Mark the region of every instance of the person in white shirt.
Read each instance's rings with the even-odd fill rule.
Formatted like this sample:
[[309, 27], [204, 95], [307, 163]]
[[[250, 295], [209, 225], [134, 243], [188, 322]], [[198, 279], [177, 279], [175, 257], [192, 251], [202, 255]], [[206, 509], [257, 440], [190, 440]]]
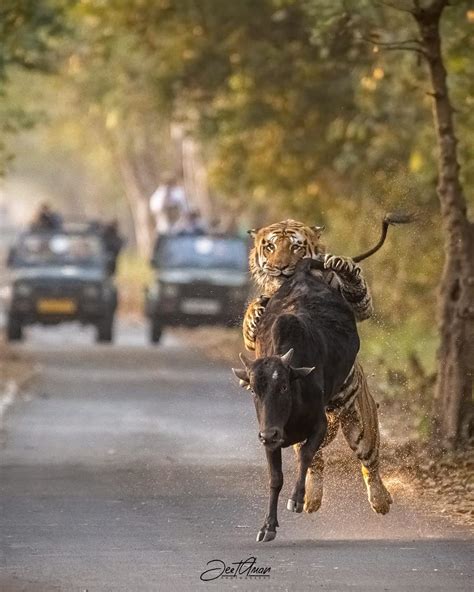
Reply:
[[156, 225], [156, 230], [158, 235], [174, 233], [179, 231], [180, 221], [189, 211], [189, 206], [184, 188], [177, 182], [176, 178], [168, 178], [165, 182], [157, 188], [150, 198], [150, 209], [155, 217]]

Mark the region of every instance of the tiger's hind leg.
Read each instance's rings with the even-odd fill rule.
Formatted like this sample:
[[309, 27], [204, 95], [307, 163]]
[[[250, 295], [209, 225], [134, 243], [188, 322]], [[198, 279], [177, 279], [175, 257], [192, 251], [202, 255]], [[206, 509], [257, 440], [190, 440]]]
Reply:
[[[328, 423], [326, 436], [321, 446], [315, 454], [306, 475], [305, 486], [304, 512], [311, 513], [318, 511], [322, 503], [323, 491], [323, 481], [324, 461], [322, 448], [328, 445], [335, 437], [337, 433], [339, 425], [339, 419], [336, 413], [326, 413]], [[300, 445], [295, 445], [295, 452], [297, 452]]]
[[373, 510], [378, 513], [385, 514], [389, 512], [392, 501], [392, 497], [384, 485], [379, 473], [379, 450], [380, 438], [378, 421], [377, 406], [369, 390], [362, 367], [357, 363], [352, 385], [355, 390], [355, 397], [347, 408], [343, 408], [340, 417], [342, 431], [349, 445], [361, 462], [362, 466], [362, 473], [367, 489], [369, 501]]

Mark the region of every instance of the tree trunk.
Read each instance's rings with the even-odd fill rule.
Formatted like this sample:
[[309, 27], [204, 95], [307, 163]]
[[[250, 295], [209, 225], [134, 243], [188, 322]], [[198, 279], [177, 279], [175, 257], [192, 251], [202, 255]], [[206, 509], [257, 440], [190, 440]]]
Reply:
[[457, 141], [453, 121], [453, 110], [447, 84], [447, 75], [441, 51], [440, 20], [444, 9], [448, 4], [447, 0], [433, 0], [431, 4], [421, 7], [421, 3], [416, 1], [413, 13], [421, 35], [421, 46], [428, 64], [434, 102], [434, 114], [439, 152], [439, 177], [437, 189], [440, 202], [445, 248], [445, 259], [438, 297], [438, 317], [440, 337], [437, 378], [434, 400], [433, 421], [433, 444], [446, 448], [453, 448], [467, 435], [468, 425], [472, 418], [472, 393], [474, 366], [474, 227], [468, 220], [466, 203], [459, 175], [460, 168], [457, 157]]
[[182, 138], [181, 150], [182, 148], [183, 171], [186, 190], [192, 207], [198, 209], [203, 219], [209, 224], [215, 215], [215, 208], [211, 202], [209, 192], [207, 178], [207, 171], [202, 159], [200, 148], [199, 144], [190, 136], [186, 136]]
[[119, 150], [117, 157], [126, 195], [132, 216], [136, 243], [138, 252], [145, 258], [149, 257], [151, 253], [153, 244], [153, 227], [152, 220], [149, 208], [149, 195], [141, 185], [140, 180], [137, 175], [137, 170], [129, 156]]

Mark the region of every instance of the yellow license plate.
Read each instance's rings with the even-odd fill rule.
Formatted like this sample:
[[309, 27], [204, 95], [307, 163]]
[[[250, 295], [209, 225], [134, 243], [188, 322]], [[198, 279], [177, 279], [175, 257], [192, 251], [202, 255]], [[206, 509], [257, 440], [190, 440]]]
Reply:
[[73, 314], [77, 311], [77, 306], [75, 301], [71, 299], [61, 299], [40, 299], [37, 304], [37, 309], [39, 313], [46, 314]]

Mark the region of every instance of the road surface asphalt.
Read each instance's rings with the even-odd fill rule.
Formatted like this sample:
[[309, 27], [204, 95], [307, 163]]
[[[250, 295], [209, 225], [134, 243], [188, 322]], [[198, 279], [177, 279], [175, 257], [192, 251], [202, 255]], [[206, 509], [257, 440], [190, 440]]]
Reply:
[[[409, 484], [385, 474], [396, 503], [388, 516], [376, 516], [369, 507], [357, 464], [334, 462], [328, 467], [322, 509], [314, 515], [288, 513], [284, 508], [292, 484], [293, 452], [285, 451], [285, 483], [280, 500], [280, 526], [276, 540], [268, 544], [254, 542], [265, 512], [267, 480], [263, 449], [258, 442], [253, 405], [248, 393], [237, 386], [227, 366], [207, 361], [188, 344], [168, 335], [159, 347], [146, 346], [143, 326], [121, 323], [116, 346], [94, 345], [91, 331], [72, 327], [30, 330], [27, 342], [15, 347], [38, 361], [36, 378], [8, 410], [3, 422], [0, 459], [1, 485], [0, 592], [100, 591], [133, 592], [216, 590], [280, 591], [457, 591], [472, 590], [472, 540], [466, 532], [427, 511], [416, 498]], [[227, 566], [252, 558], [264, 574], [250, 579], [242, 567], [240, 576], [201, 581], [201, 573], [216, 567], [203, 578], [218, 576], [223, 564]]]

